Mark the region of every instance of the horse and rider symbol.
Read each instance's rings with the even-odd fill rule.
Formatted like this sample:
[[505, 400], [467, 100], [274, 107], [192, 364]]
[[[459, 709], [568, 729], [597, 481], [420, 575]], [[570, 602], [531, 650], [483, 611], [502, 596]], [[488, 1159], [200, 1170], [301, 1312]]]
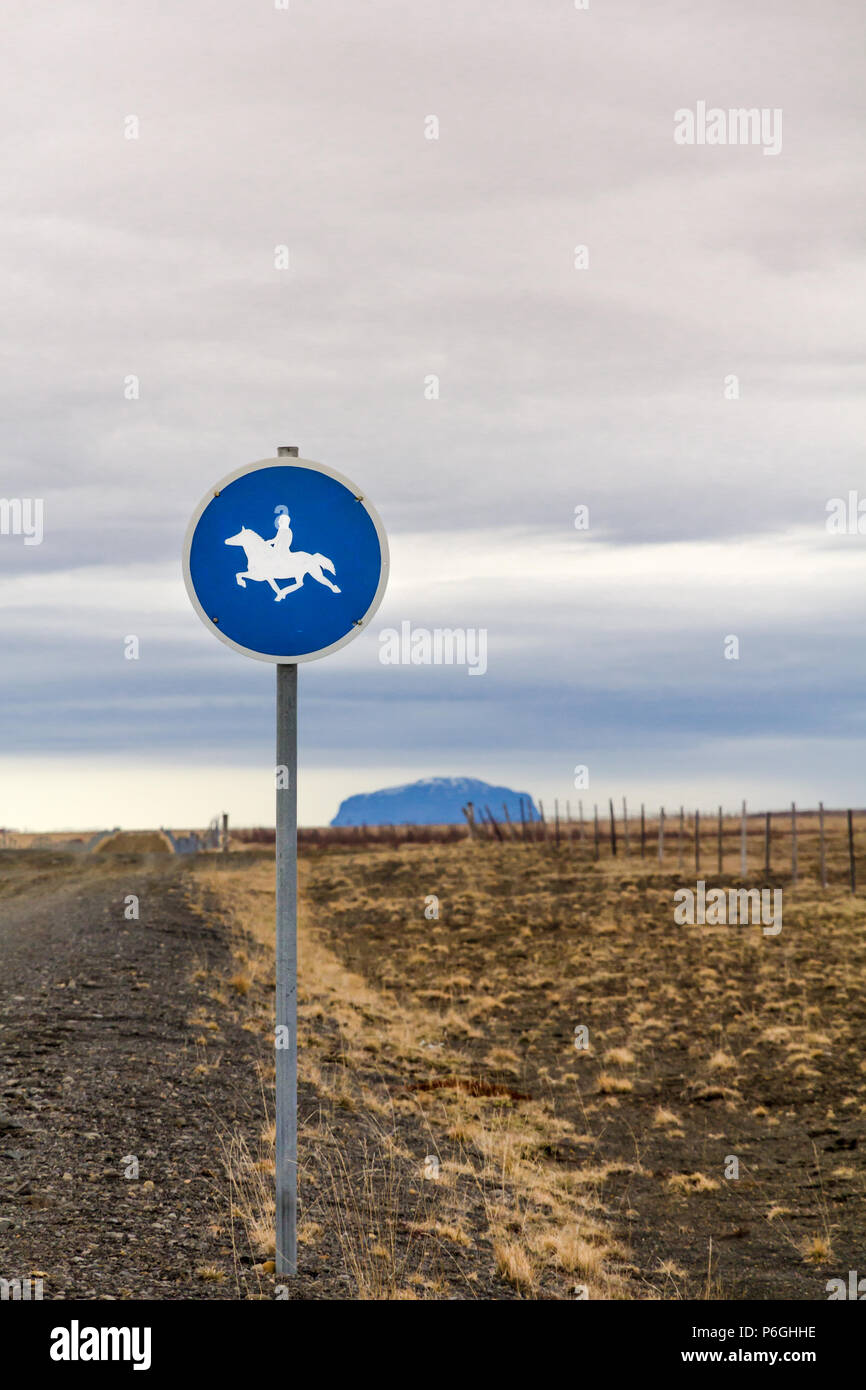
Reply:
[[[266, 540], [253, 530], [243, 527], [237, 534], [226, 539], [224, 544], [243, 548], [248, 568], [235, 574], [238, 585], [245, 588], [247, 580], [267, 582], [274, 591], [277, 602], [301, 588], [307, 575], [339, 594], [341, 589], [322, 572], [326, 569], [336, 575], [334, 563], [319, 552], [313, 554], [291, 550], [293, 535], [287, 509], [280, 506], [276, 535], [270, 540]], [[289, 580], [294, 581], [283, 588], [279, 587], [277, 580]]]

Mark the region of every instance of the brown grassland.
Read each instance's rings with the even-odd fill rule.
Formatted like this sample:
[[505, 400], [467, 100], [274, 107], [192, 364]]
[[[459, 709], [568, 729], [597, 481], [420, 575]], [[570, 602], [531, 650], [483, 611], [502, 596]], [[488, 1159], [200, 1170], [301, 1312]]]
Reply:
[[[757, 926], [677, 926], [673, 919], [673, 890], [695, 882], [694, 872], [631, 855], [594, 861], [587, 846], [509, 841], [306, 846], [301, 855], [300, 960], [300, 1291], [307, 1296], [381, 1298], [826, 1298], [825, 1281], [862, 1264], [864, 1170], [866, 925], [863, 899], [847, 890], [844, 825], [834, 820], [829, 841], [830, 889], [817, 883], [816, 820], [804, 818], [800, 830], [799, 882], [791, 888], [777, 865], [768, 883], [784, 888], [783, 930], [766, 937]], [[256, 1271], [267, 1280], [273, 1271], [273, 856], [259, 851], [194, 857], [186, 881], [197, 912], [229, 922], [234, 941], [232, 975], [211, 981], [214, 996], [260, 1038], [261, 1137], [255, 1152], [239, 1135], [225, 1140], [233, 1217], [241, 1217]], [[708, 886], [739, 887], [733, 843], [723, 879], [703, 868]], [[588, 1029], [588, 1047], [574, 1045], [578, 1027]], [[741, 886], [763, 886], [755, 872]]]

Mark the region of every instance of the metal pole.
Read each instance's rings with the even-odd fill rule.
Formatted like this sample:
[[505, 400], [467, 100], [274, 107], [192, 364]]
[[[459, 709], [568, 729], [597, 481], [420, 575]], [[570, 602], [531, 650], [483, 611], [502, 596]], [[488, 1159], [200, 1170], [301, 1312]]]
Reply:
[[276, 1019], [276, 1247], [275, 1269], [277, 1275], [297, 1275], [297, 828], [297, 664], [277, 664], [276, 755]]

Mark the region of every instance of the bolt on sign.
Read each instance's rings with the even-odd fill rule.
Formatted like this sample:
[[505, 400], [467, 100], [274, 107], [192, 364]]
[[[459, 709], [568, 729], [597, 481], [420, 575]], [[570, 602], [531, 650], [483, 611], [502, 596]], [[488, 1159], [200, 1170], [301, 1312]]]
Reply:
[[202, 622], [219, 640], [246, 656], [276, 664], [276, 1107], [276, 1274], [295, 1275], [297, 1267], [297, 664], [330, 655], [358, 636], [376, 612], [384, 595], [390, 566], [387, 539], [380, 517], [360, 489], [342, 475], [319, 463], [297, 457], [297, 449], [285, 447], [277, 455], [236, 469], [209, 490], [193, 513], [184, 543], [183, 574], [190, 601]]

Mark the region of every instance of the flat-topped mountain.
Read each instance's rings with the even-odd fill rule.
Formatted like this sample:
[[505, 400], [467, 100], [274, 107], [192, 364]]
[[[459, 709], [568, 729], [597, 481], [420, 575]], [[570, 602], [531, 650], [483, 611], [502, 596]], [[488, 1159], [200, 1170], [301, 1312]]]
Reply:
[[521, 798], [526, 820], [538, 820], [539, 815], [530, 794], [467, 777], [425, 778], [413, 783], [350, 796], [341, 803], [337, 814], [331, 822], [331, 826], [422, 825], [438, 825], [464, 823], [462, 807], [471, 801], [478, 819], [484, 806], [488, 806], [497, 820], [503, 816], [503, 803], [507, 806], [510, 817], [518, 823], [521, 818]]

